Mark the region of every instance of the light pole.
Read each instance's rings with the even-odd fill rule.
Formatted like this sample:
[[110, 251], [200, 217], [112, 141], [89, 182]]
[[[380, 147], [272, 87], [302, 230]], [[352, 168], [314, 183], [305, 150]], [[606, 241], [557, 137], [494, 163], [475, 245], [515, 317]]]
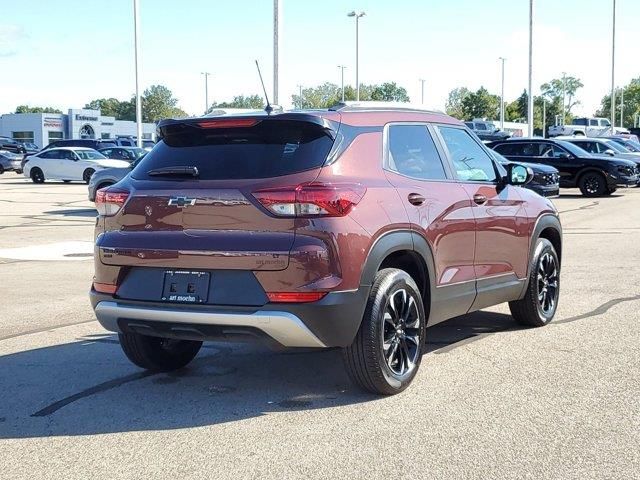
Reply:
[[612, 66], [611, 75], [611, 123], [612, 133], [615, 126], [615, 51], [616, 29], [616, 0], [613, 0], [612, 25], [612, 58], [611, 62]]
[[542, 126], [543, 130], [543, 138], [546, 138], [546, 128], [547, 130], [546, 123], [546, 99], [543, 95], [543, 122]]
[[359, 19], [365, 15], [364, 11], [357, 13], [354, 11], [352, 11], [347, 14], [349, 18], [350, 17], [355, 17], [356, 33], [356, 42], [355, 46], [356, 54], [355, 74], [356, 88], [356, 101], [360, 101], [360, 95], [359, 72]]
[[425, 79], [419, 79], [419, 80], [421, 83], [421, 104], [424, 104], [424, 91]]
[[297, 85], [299, 92], [299, 103], [298, 108], [301, 109], [303, 108], [303, 103], [302, 92], [303, 86], [301, 85]]
[[529, 5], [529, 61], [528, 84], [528, 89], [529, 93], [528, 98], [528, 136], [533, 137], [534, 122], [533, 115], [533, 93], [532, 89], [533, 85], [533, 0], [530, 0]]
[[208, 112], [209, 108], [208, 84], [208, 78], [210, 74], [209, 72], [201, 72], [202, 75], [204, 75], [205, 81], [205, 114]]
[[562, 83], [562, 125], [566, 125], [566, 74], [567, 73], [563, 72]]
[[502, 57], [498, 57], [501, 62], [501, 95], [500, 116], [500, 120], [501, 130], [504, 130], [505, 112], [504, 90], [505, 84], [505, 62], [506, 58]]
[[142, 113], [141, 100], [139, 88], [140, 81], [139, 80], [140, 61], [139, 48], [139, 37], [138, 33], [139, 27], [139, 5], [138, 0], [133, 0], [134, 14], [134, 41], [135, 63], [135, 94], [136, 116], [137, 145], [140, 149], [142, 146]]
[[281, 22], [282, 0], [274, 0], [273, 5], [273, 19], [274, 23], [273, 32], [273, 103], [277, 106], [279, 103], [279, 66], [280, 62], [279, 53], [279, 48], [281, 40]]
[[621, 110], [620, 115], [620, 126], [623, 130], [624, 126], [624, 85], [621, 89], [621, 95], [620, 108]]
[[342, 103], [346, 102], [345, 101], [345, 97], [344, 78], [344, 71], [347, 67], [343, 65], [338, 65], [338, 69], [339, 67], [341, 70], [341, 93]]

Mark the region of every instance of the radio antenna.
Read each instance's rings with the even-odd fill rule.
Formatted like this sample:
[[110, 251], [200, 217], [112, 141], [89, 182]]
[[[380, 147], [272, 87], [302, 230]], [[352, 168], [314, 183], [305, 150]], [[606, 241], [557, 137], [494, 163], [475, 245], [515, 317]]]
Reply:
[[274, 110], [270, 104], [265, 86], [261, 73], [258, 61], [256, 59], [255, 61], [258, 72], [261, 84], [263, 89], [264, 95], [266, 102], [266, 106], [264, 110], [269, 114]]

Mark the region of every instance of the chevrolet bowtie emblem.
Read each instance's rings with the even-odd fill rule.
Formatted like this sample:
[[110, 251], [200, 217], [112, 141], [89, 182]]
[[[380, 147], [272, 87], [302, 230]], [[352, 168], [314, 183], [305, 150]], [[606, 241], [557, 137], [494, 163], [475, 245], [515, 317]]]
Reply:
[[196, 204], [196, 199], [183, 196], [181, 197], [171, 197], [169, 200], [168, 205], [171, 206], [184, 207], [188, 206], [192, 206]]

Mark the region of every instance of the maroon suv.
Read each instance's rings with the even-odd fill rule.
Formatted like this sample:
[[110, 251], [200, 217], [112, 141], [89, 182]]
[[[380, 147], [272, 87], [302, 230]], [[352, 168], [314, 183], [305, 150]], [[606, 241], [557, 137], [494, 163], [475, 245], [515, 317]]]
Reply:
[[520, 186], [531, 179], [531, 171], [515, 163], [504, 170], [462, 123], [441, 113], [404, 108], [341, 104], [333, 109], [272, 114], [162, 121], [158, 127], [161, 140], [122, 182], [98, 192], [94, 282], [90, 297], [98, 320], [107, 329], [119, 333], [121, 346], [130, 360], [142, 368], [164, 371], [182, 368], [194, 358], [204, 340], [258, 337], [284, 347], [342, 347], [347, 370], [354, 381], [369, 391], [386, 394], [401, 392], [415, 376], [424, 351], [426, 327], [450, 318], [507, 301], [516, 320], [524, 325], [545, 326], [554, 316], [558, 300], [562, 226], [551, 202]]

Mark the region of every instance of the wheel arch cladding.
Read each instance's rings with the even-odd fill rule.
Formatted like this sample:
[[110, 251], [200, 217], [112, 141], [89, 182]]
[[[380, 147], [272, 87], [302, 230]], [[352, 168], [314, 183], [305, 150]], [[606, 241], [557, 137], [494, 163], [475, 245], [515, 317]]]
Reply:
[[535, 245], [538, 238], [544, 238], [550, 241], [554, 247], [558, 256], [558, 260], [561, 265], [562, 259], [562, 229], [561, 224], [557, 216], [550, 214], [545, 214], [538, 219], [532, 237], [529, 259], [532, 259], [535, 249]]
[[414, 279], [421, 292], [426, 310], [429, 309], [431, 293], [433, 286], [433, 275], [435, 264], [432, 252], [426, 240], [415, 232], [408, 230], [395, 231], [384, 234], [375, 241], [366, 259], [361, 278], [361, 285], [371, 286], [376, 274], [380, 269], [392, 267], [404, 270]]

